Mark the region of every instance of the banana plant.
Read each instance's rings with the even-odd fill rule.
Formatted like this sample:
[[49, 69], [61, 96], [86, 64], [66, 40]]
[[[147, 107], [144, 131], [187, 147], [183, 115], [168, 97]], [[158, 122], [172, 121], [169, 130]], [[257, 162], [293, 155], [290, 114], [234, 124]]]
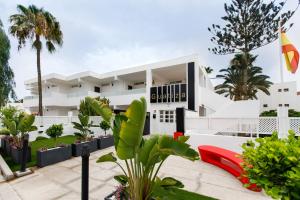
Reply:
[[88, 115], [86, 115], [79, 113], [78, 117], [80, 122], [81, 123], [76, 122], [72, 122], [73, 126], [74, 124], [73, 128], [78, 130], [78, 132], [75, 132], [74, 135], [78, 137], [81, 141], [86, 141], [92, 137], [92, 132], [90, 128], [93, 126], [93, 121], [90, 122], [90, 119]]
[[24, 135], [37, 130], [37, 127], [33, 125], [35, 120], [35, 116], [34, 115], [30, 115], [23, 112], [20, 112], [17, 117], [13, 118], [4, 118], [3, 121], [3, 125], [9, 130], [10, 134], [13, 138], [14, 143], [16, 147], [21, 148], [22, 146], [22, 140], [24, 136]]
[[[166, 194], [176, 193], [176, 191], [183, 191], [182, 188], [184, 187], [182, 183], [174, 178], [170, 177], [159, 178], [158, 173], [163, 164], [170, 155], [178, 156], [193, 161], [200, 159], [198, 153], [187, 144], [188, 137], [182, 136], [176, 142], [172, 137], [165, 135], [153, 135], [147, 139], [142, 137], [146, 115], [147, 108], [145, 99], [141, 98], [140, 100], [135, 100], [131, 103], [126, 112], [114, 116], [113, 127], [114, 144], [116, 153], [116, 156], [111, 152], [100, 157], [97, 161], [98, 163], [105, 162], [112, 162], [117, 164], [122, 170], [123, 174], [114, 177], [125, 189], [124, 194], [128, 199], [137, 200], [159, 199]], [[125, 165], [121, 166], [120, 161], [124, 161]], [[185, 192], [186, 194], [196, 195], [197, 197], [197, 194]], [[189, 199], [188, 195], [185, 197]]]

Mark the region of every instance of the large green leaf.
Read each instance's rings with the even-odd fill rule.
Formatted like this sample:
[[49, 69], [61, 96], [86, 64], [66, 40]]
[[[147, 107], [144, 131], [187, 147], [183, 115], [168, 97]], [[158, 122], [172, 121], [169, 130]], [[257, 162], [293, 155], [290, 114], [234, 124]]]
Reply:
[[78, 117], [80, 122], [82, 126], [88, 126], [89, 122], [89, 116], [87, 115], [79, 114]]
[[164, 135], [160, 137], [159, 142], [160, 151], [162, 152], [162, 159], [164, 159], [170, 155], [174, 155], [179, 156], [193, 161], [199, 159], [199, 155], [198, 152], [193, 149], [186, 143], [174, 140], [172, 137], [165, 135]]
[[33, 126], [33, 124], [35, 120], [35, 116], [34, 115], [30, 115], [26, 114], [25, 115], [21, 117], [20, 121], [17, 128], [19, 129], [21, 133], [25, 133], [37, 130], [37, 127], [35, 126]]
[[146, 115], [146, 100], [142, 97], [141, 100], [134, 100], [130, 105], [125, 114], [126, 118], [127, 116], [127, 121], [122, 121], [119, 136], [119, 140], [116, 149], [118, 157], [123, 160], [133, 158], [137, 152], [137, 150], [141, 142], [143, 133], [144, 126]]
[[[157, 144], [159, 137], [160, 136], [156, 135], [154, 136], [153, 136], [149, 139], [145, 139], [144, 144], [141, 148], [139, 152], [139, 160], [145, 167], [146, 165], [151, 159], [151, 157], [149, 156], [155, 145], [156, 144]], [[158, 152], [158, 149], [157, 150]]]
[[16, 136], [18, 133], [16, 125], [16, 122], [5, 118], [4, 120], [3, 118], [3, 122], [4, 126], [6, 126], [8, 130], [9, 130], [11, 135]]
[[116, 175], [118, 176], [114, 176], [114, 179], [120, 183], [121, 185], [125, 186], [128, 182], [128, 177], [124, 175]]
[[97, 115], [101, 116], [105, 121], [110, 122], [110, 121], [112, 117], [112, 111], [110, 107], [106, 104], [102, 102], [98, 101], [94, 99], [90, 102], [91, 106], [90, 104], [91, 107]]
[[103, 155], [99, 158], [98, 157], [97, 163], [104, 162], [116, 162], [117, 160], [117, 159], [111, 151], [110, 153]]
[[166, 177], [162, 179], [159, 184], [161, 185], [159, 186], [166, 187], [172, 187], [183, 188], [184, 186], [181, 181], [178, 180], [172, 177]]
[[127, 121], [127, 117], [122, 113], [116, 115], [113, 124], [114, 122], [114, 125], [112, 129], [113, 133], [114, 140], [115, 150], [117, 150], [117, 147], [119, 142], [119, 138], [121, 127], [122, 121]]

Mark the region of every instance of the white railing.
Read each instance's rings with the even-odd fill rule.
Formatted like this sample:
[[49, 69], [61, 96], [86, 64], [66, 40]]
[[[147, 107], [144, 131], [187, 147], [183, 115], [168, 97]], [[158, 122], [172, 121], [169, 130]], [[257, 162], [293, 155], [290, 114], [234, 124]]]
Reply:
[[[233, 134], [242, 133], [249, 134], [258, 136], [261, 134], [271, 134], [275, 131], [279, 131], [279, 119], [276, 117], [270, 117], [248, 118], [219, 118], [197, 117], [190, 117], [185, 119], [185, 127], [187, 131], [194, 132], [205, 134], [216, 134], [220, 133], [227, 134]], [[293, 130], [296, 134], [300, 136], [300, 118], [288, 118], [287, 125], [288, 130]]]

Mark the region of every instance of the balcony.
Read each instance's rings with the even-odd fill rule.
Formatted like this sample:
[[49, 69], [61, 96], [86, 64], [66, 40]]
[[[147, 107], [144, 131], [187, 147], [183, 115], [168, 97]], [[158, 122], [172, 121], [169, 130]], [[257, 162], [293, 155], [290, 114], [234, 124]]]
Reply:
[[[100, 96], [101, 97], [105, 97], [110, 99], [110, 105], [129, 105], [132, 100], [137, 99], [143, 96], [146, 96], [146, 88], [140, 88], [138, 89], [127, 90], [119, 91], [115, 91], [98, 93], [91, 91], [86, 91], [71, 93], [67, 94], [54, 92], [43, 95], [43, 105], [46, 106], [58, 106], [58, 107], [62, 106], [66, 107], [67, 106], [78, 106], [80, 102], [80, 100], [84, 99], [87, 96], [96, 97]], [[28, 96], [24, 97], [24, 107], [28, 108], [31, 107], [37, 107], [38, 105], [38, 96], [36, 95], [34, 96]]]

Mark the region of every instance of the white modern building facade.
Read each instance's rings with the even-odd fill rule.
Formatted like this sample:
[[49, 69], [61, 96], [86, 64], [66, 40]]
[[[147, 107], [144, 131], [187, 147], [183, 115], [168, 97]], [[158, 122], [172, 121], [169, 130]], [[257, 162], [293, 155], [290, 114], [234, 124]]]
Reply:
[[291, 82], [275, 83], [269, 88], [270, 95], [266, 95], [265, 93], [260, 92], [259, 91], [257, 96], [260, 101], [260, 112], [272, 110], [277, 110], [278, 107], [284, 107], [288, 109], [293, 109], [297, 111], [300, 111], [300, 94], [297, 89], [297, 84], [296, 80]]
[[[141, 97], [145, 97], [148, 105], [147, 110], [151, 125], [151, 132], [166, 132], [171, 129], [174, 130], [175, 120], [175, 111], [177, 107], [182, 107], [193, 112], [195, 116], [228, 117], [258, 117], [259, 113], [259, 101], [254, 101], [234, 102], [229, 99], [215, 93], [214, 88], [205, 70], [201, 65], [198, 54], [174, 59], [120, 70], [102, 74], [98, 74], [93, 72], [83, 72], [68, 76], [56, 74], [50, 74], [42, 77], [43, 100], [44, 112], [44, 116], [58, 116], [77, 115], [80, 101], [87, 96], [96, 97], [107, 97], [110, 101], [110, 106], [116, 110], [125, 110], [132, 101]], [[33, 113], [37, 113], [38, 109], [38, 101], [37, 78], [25, 82], [26, 88], [31, 91], [31, 96], [24, 97], [24, 107], [28, 109]]]

